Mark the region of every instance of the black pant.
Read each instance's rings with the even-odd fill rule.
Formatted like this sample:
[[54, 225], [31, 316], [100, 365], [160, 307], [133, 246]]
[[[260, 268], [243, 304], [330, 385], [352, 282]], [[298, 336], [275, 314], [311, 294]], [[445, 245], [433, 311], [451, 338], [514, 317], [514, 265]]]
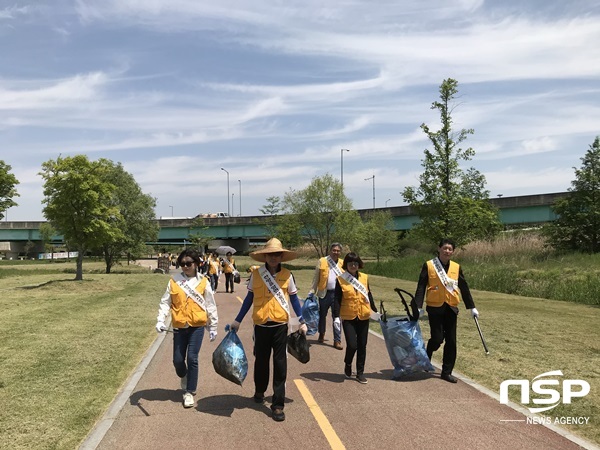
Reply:
[[442, 374], [449, 375], [452, 373], [455, 364], [457, 352], [457, 341], [456, 337], [457, 325], [457, 312], [452, 309], [446, 302], [442, 307], [427, 307], [431, 336], [427, 344], [427, 353], [430, 359], [434, 351], [438, 350], [444, 340], [445, 342], [443, 352]]
[[344, 360], [345, 364], [351, 365], [355, 354], [357, 354], [356, 367], [357, 375], [363, 375], [366, 358], [366, 350], [369, 328], [369, 319], [363, 320], [356, 318], [351, 320], [343, 320], [342, 325], [346, 342], [346, 351]]
[[268, 327], [255, 325], [254, 329], [255, 341], [255, 356], [254, 377], [255, 389], [256, 393], [265, 393], [269, 383], [271, 351], [273, 353], [273, 386], [272, 409], [278, 408], [283, 410], [285, 397], [285, 386], [287, 375], [287, 343], [288, 327], [286, 323], [281, 325]]
[[211, 275], [210, 276], [211, 286], [214, 293], [216, 293], [218, 285], [218, 274], [213, 274]]
[[225, 285], [226, 292], [231, 291], [229, 292], [234, 292], [234, 290], [233, 273], [225, 273], [225, 281], [226, 287]]

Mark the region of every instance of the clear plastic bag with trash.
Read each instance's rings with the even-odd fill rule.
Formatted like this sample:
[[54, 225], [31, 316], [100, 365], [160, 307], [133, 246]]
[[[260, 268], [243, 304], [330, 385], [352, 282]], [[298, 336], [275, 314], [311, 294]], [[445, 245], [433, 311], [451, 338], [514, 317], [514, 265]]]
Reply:
[[309, 294], [305, 300], [302, 306], [302, 317], [304, 320], [308, 330], [306, 334], [310, 336], [316, 334], [318, 330], [319, 316], [319, 306], [317, 298], [314, 294]]
[[248, 361], [241, 341], [236, 332], [227, 325], [225, 329], [227, 334], [212, 354], [212, 361], [215, 372], [230, 381], [241, 386], [247, 375], [248, 371]]

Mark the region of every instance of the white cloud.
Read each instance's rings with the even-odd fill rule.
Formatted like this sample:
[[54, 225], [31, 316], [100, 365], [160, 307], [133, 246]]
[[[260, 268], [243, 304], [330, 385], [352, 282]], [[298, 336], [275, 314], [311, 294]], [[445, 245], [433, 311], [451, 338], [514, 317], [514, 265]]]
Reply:
[[8, 89], [0, 87], [0, 110], [13, 110], [47, 108], [55, 108], [64, 107], [68, 104], [91, 100], [98, 97], [100, 93], [99, 90], [106, 84], [107, 78], [105, 74], [101, 73], [91, 73], [84, 75], [77, 75], [71, 78], [44, 85], [34, 89]]
[[[41, 192], [35, 174], [44, 159], [77, 152], [104, 156], [124, 163], [161, 202], [178, 203], [181, 187], [176, 181], [182, 171], [195, 201], [208, 210], [223, 209], [224, 165], [243, 179], [249, 212], [271, 193], [305, 186], [314, 175], [340, 172], [340, 148], [351, 149], [344, 156], [346, 190], [364, 207], [371, 205], [367, 178], [375, 173], [379, 200], [393, 197], [406, 185], [417, 185], [423, 150], [431, 146], [418, 125], [439, 126], [439, 112], [430, 109], [442, 80], [451, 76], [459, 81], [459, 94], [453, 114], [455, 129], [475, 128], [462, 148], [472, 146], [477, 152], [473, 165], [482, 169], [494, 191], [560, 191], [568, 187], [560, 168], [567, 176], [597, 134], [600, 121], [600, 15], [595, 2], [485, 2], [481, 0], [396, 1], [392, 0], [322, 2], [315, 0], [275, 2], [235, 0], [109, 0], [101, 2], [79, 0], [74, 3], [59, 0], [57, 7], [0, 8], [0, 33], [11, 45], [0, 50], [0, 130], [5, 148], [14, 149], [8, 162], [20, 170], [32, 195]], [[40, 202], [22, 200], [23, 209]], [[174, 209], [184, 211], [185, 200]]]

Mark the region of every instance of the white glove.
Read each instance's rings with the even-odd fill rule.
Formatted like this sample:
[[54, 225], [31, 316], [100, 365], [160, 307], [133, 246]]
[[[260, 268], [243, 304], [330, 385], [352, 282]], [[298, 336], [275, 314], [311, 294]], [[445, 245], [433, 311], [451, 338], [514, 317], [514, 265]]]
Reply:
[[473, 318], [478, 318], [479, 316], [478, 310], [475, 308], [473, 308], [469, 311], [471, 311], [471, 314]]
[[213, 342], [217, 336], [217, 331], [210, 331], [209, 334], [210, 342]]
[[306, 324], [304, 323], [300, 325], [299, 328], [300, 333], [306, 335], [308, 328]]
[[167, 328], [163, 322], [157, 322], [156, 325], [156, 329], [158, 333], [160, 333], [166, 330]]
[[339, 317], [335, 317], [337, 318], [334, 318], [333, 325], [336, 330], [341, 330], [341, 321]]
[[371, 311], [370, 318], [371, 319], [378, 321], [381, 319], [382, 314], [377, 312]]
[[231, 329], [237, 332], [238, 331], [240, 326], [240, 322], [234, 320], [230, 325], [230, 329]]

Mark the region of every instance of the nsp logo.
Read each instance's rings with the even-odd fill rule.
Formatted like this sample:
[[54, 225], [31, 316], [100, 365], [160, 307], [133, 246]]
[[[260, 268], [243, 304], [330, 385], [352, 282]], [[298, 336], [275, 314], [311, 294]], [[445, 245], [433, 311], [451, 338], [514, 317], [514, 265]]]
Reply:
[[[520, 386], [521, 392], [521, 404], [530, 404], [530, 389], [536, 394], [548, 397], [542, 398], [534, 398], [533, 403], [537, 405], [551, 405], [533, 408], [528, 408], [531, 413], [540, 413], [554, 408], [561, 403], [561, 392], [545, 386], [560, 386], [560, 380], [551, 377], [562, 377], [563, 373], [559, 370], [555, 370], [538, 375], [532, 380], [531, 387], [529, 380], [505, 380], [500, 385], [500, 403], [505, 404], [509, 404], [508, 393], [509, 386], [513, 385]], [[590, 387], [589, 383], [583, 380], [562, 380], [562, 403], [570, 404], [573, 397], [585, 397], [590, 391]], [[575, 391], [573, 387], [579, 387]]]

